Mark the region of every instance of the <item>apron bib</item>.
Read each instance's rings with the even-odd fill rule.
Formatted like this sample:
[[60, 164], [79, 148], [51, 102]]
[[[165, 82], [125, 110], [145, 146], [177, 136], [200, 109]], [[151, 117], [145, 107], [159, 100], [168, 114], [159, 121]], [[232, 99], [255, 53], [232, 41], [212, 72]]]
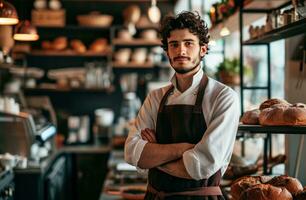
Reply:
[[[157, 118], [156, 133], [156, 139], [158, 144], [165, 144], [186, 142], [194, 144], [198, 143], [202, 139], [203, 135], [207, 128], [202, 110], [202, 102], [208, 80], [207, 76], [203, 75], [199, 88], [195, 105], [165, 105], [168, 96], [174, 89], [174, 85], [169, 89], [163, 97], [160, 104]], [[196, 180], [187, 179], [175, 177], [161, 171], [155, 168], [149, 170], [148, 179], [149, 186], [145, 198], [147, 200], [159, 199], [172, 200], [183, 200], [187, 199], [198, 200], [211, 200], [224, 199], [220, 191], [219, 187], [221, 176], [221, 170], [218, 171], [208, 179]]]

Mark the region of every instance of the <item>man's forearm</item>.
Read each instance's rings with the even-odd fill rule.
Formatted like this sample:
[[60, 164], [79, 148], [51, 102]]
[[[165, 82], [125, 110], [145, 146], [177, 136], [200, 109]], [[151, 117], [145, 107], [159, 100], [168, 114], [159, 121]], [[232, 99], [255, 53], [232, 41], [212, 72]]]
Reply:
[[194, 147], [194, 145], [193, 144], [185, 143], [163, 144], [151, 143], [147, 143], [144, 148], [138, 162], [138, 167], [142, 168], [143, 169], [148, 169], [160, 166], [160, 165], [179, 159], [183, 154], [183, 153], [189, 149]]
[[160, 166], [160, 167], [157, 168], [166, 173], [176, 177], [188, 179], [192, 179], [192, 178], [188, 173], [185, 167], [182, 159], [181, 158], [175, 161], [170, 162]]

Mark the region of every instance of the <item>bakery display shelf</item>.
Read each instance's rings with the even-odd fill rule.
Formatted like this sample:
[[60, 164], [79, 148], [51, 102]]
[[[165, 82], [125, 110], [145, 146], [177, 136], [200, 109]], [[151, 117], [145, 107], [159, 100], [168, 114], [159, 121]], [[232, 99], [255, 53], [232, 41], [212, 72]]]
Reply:
[[267, 133], [292, 134], [306, 134], [306, 126], [270, 126], [252, 125], [248, 125], [240, 124], [238, 128], [239, 133], [240, 132], [255, 133]]
[[60, 51], [50, 50], [33, 50], [27, 55], [32, 56], [52, 56], [69, 57], [105, 57], [109, 55], [111, 53], [109, 52], [97, 52], [87, 51], [83, 53], [79, 53], [72, 50], [64, 50]]
[[113, 39], [112, 43], [113, 45], [130, 46], [156, 46], [161, 45], [161, 41], [158, 39], [144, 39], [140, 38], [128, 40], [124, 39], [120, 39], [116, 38], [117, 39]]
[[126, 68], [141, 69], [154, 68], [154, 64], [151, 62], [140, 63], [136, 62], [120, 63], [122, 62], [113, 62], [113, 68]]
[[259, 36], [260, 37], [253, 38], [244, 42], [243, 44], [246, 45], [256, 44], [260, 44], [272, 42], [278, 40], [287, 38], [292, 37], [299, 34], [305, 34], [306, 20], [306, 18], [304, 18], [300, 20], [281, 27], [268, 32], [263, 35]]

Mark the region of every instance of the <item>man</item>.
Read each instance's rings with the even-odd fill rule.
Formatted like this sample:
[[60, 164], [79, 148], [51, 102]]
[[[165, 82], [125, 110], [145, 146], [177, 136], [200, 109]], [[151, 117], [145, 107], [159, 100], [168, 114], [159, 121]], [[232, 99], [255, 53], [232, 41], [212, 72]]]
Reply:
[[235, 92], [228, 87], [206, 76], [201, 68], [201, 60], [207, 52], [209, 38], [207, 27], [199, 15], [191, 12], [183, 12], [175, 17], [169, 16], [164, 19], [161, 25], [162, 44], [172, 67], [176, 72], [169, 85], [151, 92], [147, 97], [137, 117], [135, 125], [131, 129], [125, 145], [125, 160], [129, 163], [142, 169], [149, 169], [148, 178], [148, 187], [145, 199], [223, 199], [219, 185], [221, 177], [229, 163], [233, 148], [239, 119], [239, 101]]

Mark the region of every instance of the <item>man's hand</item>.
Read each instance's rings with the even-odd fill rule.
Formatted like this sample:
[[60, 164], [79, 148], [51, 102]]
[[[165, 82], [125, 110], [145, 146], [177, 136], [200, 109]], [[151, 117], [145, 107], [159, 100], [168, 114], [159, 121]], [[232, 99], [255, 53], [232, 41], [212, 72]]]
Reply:
[[166, 173], [176, 177], [188, 179], [192, 179], [192, 178], [188, 173], [185, 167], [182, 159], [178, 159], [178, 160], [173, 161], [165, 164], [158, 167], [157, 168], [162, 171]]
[[156, 139], [155, 132], [153, 129], [149, 129], [147, 128], [143, 130], [141, 130], [141, 135], [142, 139], [148, 141], [150, 143], [157, 143]]

